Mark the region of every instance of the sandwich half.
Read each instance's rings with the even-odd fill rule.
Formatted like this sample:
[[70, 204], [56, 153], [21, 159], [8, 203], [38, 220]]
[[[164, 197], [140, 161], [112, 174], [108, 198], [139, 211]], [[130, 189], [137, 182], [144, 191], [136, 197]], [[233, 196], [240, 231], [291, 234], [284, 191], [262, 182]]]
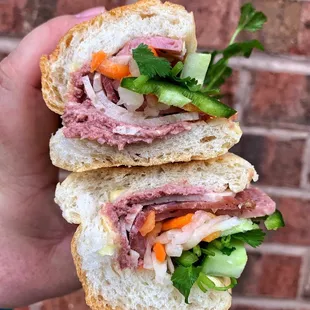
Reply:
[[59, 204], [65, 219], [70, 223], [79, 224], [72, 242], [72, 251], [79, 277], [86, 293], [86, 300], [91, 309], [195, 309], [222, 310], [229, 309], [231, 302], [230, 289], [235, 285], [245, 266], [247, 259], [245, 243], [255, 247], [261, 244], [265, 235], [258, 225], [264, 220], [267, 229], [274, 229], [283, 226], [283, 220], [274, 203], [269, 197], [258, 189], [250, 186], [250, 182], [258, 178], [253, 166], [238, 156], [228, 153], [215, 159], [187, 163], [169, 164], [150, 167], [116, 168], [102, 169], [81, 173], [73, 173], [61, 184], [57, 186], [55, 201]]
[[102, 167], [125, 166], [148, 166], [174, 162], [214, 158], [227, 152], [241, 137], [240, 125], [232, 120], [236, 111], [220, 102], [218, 98], [218, 89], [204, 89], [203, 84], [212, 55], [196, 53], [197, 46], [193, 14], [188, 12], [181, 6], [157, 0], [141, 0], [134, 4], [114, 9], [104, 13], [89, 21], [76, 26], [65, 35], [54, 52], [49, 56], [43, 56], [41, 60], [42, 82], [42, 92], [47, 105], [53, 111], [62, 115], [63, 126], [51, 139], [50, 145], [52, 162], [57, 166], [72, 171], [84, 171]]

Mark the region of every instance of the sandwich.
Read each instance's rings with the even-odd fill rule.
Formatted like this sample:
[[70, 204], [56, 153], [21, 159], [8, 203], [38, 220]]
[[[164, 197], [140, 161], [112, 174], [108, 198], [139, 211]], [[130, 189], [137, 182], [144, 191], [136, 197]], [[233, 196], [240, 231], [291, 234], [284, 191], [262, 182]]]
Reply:
[[107, 168], [81, 173], [73, 173], [62, 183], [57, 186], [56, 199], [67, 222], [79, 225], [72, 242], [72, 251], [78, 274], [86, 293], [87, 304], [93, 309], [205, 309], [222, 310], [229, 309], [231, 302], [231, 290], [236, 284], [247, 262], [246, 245], [256, 247], [262, 243], [265, 235], [262, 226], [267, 230], [276, 229], [284, 225], [281, 213], [276, 210], [275, 203], [259, 189], [251, 186], [249, 182], [257, 180], [257, 174], [253, 166], [243, 159], [230, 153], [214, 159], [161, 165], [149, 167], [115, 168]]
[[[213, 158], [226, 153], [241, 138], [241, 131], [238, 123], [234, 121], [236, 111], [219, 100], [218, 80], [205, 87], [206, 75], [214, 60], [210, 53], [196, 53], [197, 44], [193, 14], [188, 12], [181, 6], [157, 0], [141, 0], [134, 4], [108, 11], [89, 21], [78, 25], [68, 32], [51, 55], [42, 57], [41, 62], [43, 96], [49, 108], [62, 116], [63, 127], [51, 138], [50, 147], [51, 158], [54, 165], [70, 171], [84, 171], [102, 167], [125, 166], [148, 166], [176, 162]], [[211, 72], [208, 77], [217, 75]]]

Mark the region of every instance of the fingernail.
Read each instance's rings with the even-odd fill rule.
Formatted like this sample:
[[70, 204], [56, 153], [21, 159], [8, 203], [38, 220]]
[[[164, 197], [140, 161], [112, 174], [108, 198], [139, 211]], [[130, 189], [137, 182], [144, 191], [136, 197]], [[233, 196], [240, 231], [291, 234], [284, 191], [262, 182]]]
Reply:
[[75, 15], [77, 17], [75, 18], [84, 19], [88, 19], [95, 16], [100, 14], [106, 11], [105, 7], [96, 7], [94, 8], [93, 8], [83, 11], [82, 12]]

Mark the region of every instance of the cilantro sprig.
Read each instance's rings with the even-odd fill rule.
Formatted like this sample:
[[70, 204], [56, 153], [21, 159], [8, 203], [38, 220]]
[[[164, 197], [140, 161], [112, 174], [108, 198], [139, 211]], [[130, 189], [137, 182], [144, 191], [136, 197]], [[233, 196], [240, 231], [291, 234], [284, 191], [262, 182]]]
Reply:
[[132, 50], [134, 60], [136, 61], [139, 68], [140, 74], [152, 78], [156, 76], [163, 77], [170, 75], [171, 70], [171, 66], [168, 60], [162, 57], [156, 57], [146, 44], [141, 43], [137, 48]]
[[192, 287], [197, 280], [202, 269], [202, 267], [198, 267], [190, 266], [191, 267], [178, 266], [175, 270], [171, 278], [171, 280], [173, 284], [181, 293], [185, 298], [185, 302], [188, 303], [188, 298]]
[[[223, 84], [227, 78], [231, 76], [232, 70], [228, 65], [228, 61], [231, 57], [240, 55], [249, 58], [254, 48], [264, 51], [263, 45], [257, 40], [251, 40], [243, 42], [234, 42], [241, 31], [247, 31], [254, 32], [261, 29], [266, 21], [267, 21], [267, 17], [261, 12], [255, 10], [251, 3], [247, 3], [241, 7], [239, 23], [231, 39], [227, 48], [222, 51], [216, 51], [212, 53], [212, 57], [211, 64], [208, 71], [205, 79], [206, 89], [210, 90], [214, 88], [217, 88]], [[217, 55], [223, 55], [215, 64], [214, 62]]]
[[231, 235], [232, 238], [235, 239], [242, 241], [250, 245], [250, 246], [255, 248], [259, 246], [263, 243], [266, 233], [265, 233], [260, 229], [254, 229], [256, 230], [251, 230], [243, 233], [239, 233]]

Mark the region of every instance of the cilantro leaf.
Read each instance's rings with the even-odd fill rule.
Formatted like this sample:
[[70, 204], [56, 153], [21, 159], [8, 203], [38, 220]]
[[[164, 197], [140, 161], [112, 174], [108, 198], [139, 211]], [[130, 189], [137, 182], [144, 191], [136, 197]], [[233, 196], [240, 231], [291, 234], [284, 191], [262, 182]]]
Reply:
[[255, 10], [255, 9], [251, 3], [246, 3], [241, 7], [240, 14], [241, 12], [239, 22], [237, 28], [230, 41], [230, 44], [234, 43], [235, 40], [237, 36], [240, 32], [244, 30], [247, 31], [254, 32], [261, 29], [266, 21], [267, 21], [267, 18], [264, 13]]
[[259, 30], [263, 27], [263, 24], [267, 21], [267, 17], [261, 12], [257, 12], [251, 3], [245, 3], [241, 8], [241, 15], [238, 26], [241, 30], [246, 30], [252, 32]]
[[214, 240], [211, 244], [217, 248], [219, 250], [225, 255], [230, 256], [233, 251], [237, 249], [231, 245], [231, 236], [229, 235], [227, 236], [225, 236], [219, 239]]
[[190, 90], [196, 92], [200, 90], [201, 89], [201, 85], [198, 85], [198, 81], [194, 78], [189, 77], [183, 78], [178, 77], [176, 76], [172, 76], [172, 79], [179, 84], [186, 87]]
[[254, 229], [256, 230], [251, 230], [243, 233], [239, 233], [231, 235], [232, 238], [235, 239], [240, 240], [246, 243], [255, 248], [261, 245], [264, 240], [264, 238], [266, 234], [260, 229]]
[[225, 255], [230, 256], [232, 252], [236, 250], [236, 248], [234, 247], [225, 247], [227, 246], [223, 247], [220, 251]]
[[[252, 40], [243, 42], [239, 42], [235, 43], [236, 38], [241, 31], [249, 31], [253, 32], [261, 29], [268, 18], [261, 12], [256, 11], [250, 2], [241, 7], [241, 12], [239, 22], [237, 28], [234, 33], [231, 39], [227, 48], [222, 51], [213, 51], [211, 61], [205, 80], [205, 84], [207, 85], [205, 89], [209, 90], [220, 87], [225, 81], [232, 73], [232, 69], [228, 66], [228, 62], [229, 58], [234, 56], [241, 55], [246, 57], [250, 56], [254, 48], [264, 50], [263, 46], [260, 42], [256, 40]], [[222, 54], [222, 58], [215, 62], [215, 56], [220, 55], [218, 54]]]
[[194, 266], [186, 267], [180, 266], [175, 269], [175, 270], [171, 278], [173, 284], [180, 292], [185, 298], [185, 302], [188, 303], [188, 299], [190, 292], [191, 289], [193, 285], [196, 281], [200, 273], [202, 268], [200, 267], [192, 267]]
[[258, 49], [263, 51], [264, 49], [263, 45], [257, 40], [249, 40], [251, 41], [240, 42], [234, 43], [228, 46], [223, 52], [224, 57], [227, 58], [240, 55], [246, 57], [246, 58], [250, 57], [251, 54], [254, 48]]
[[134, 60], [135, 60], [139, 68], [139, 70], [142, 76], [143, 75], [147, 76], [150, 78], [154, 77], [157, 75], [161, 77], [165, 77], [169, 75], [171, 70], [171, 66], [168, 60], [164, 58], [160, 57], [156, 57], [148, 47], [146, 44], [140, 44], [138, 47], [132, 50]]

